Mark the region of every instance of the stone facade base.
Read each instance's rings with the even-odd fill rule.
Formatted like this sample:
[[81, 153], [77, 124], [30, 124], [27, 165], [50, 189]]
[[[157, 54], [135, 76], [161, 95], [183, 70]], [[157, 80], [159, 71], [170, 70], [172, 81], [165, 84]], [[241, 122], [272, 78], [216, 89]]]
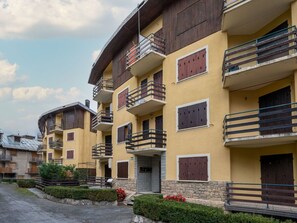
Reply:
[[115, 182], [115, 184], [113, 188], [120, 188], [118, 187], [125, 189], [123, 190], [131, 191], [135, 192], [136, 190], [136, 180], [134, 179], [116, 179]]
[[132, 223], [163, 223], [160, 221], [154, 221], [139, 215], [134, 215], [133, 220], [132, 218]]
[[194, 203], [204, 203], [198, 201], [209, 201], [213, 203], [217, 202], [219, 207], [226, 199], [226, 182], [219, 182], [215, 181], [205, 182], [187, 182], [177, 181], [163, 180], [162, 183], [162, 194], [166, 195], [181, 194], [185, 197], [190, 199], [187, 200], [191, 202], [197, 201]]

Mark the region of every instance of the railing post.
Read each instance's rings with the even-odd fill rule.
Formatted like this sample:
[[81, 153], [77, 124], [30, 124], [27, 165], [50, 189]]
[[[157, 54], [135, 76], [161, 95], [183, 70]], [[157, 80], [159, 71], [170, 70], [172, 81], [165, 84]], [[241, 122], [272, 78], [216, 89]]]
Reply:
[[227, 181], [226, 186], [227, 198], [227, 202], [226, 202], [229, 206], [230, 204], [230, 200], [229, 187], [230, 183], [228, 182]]

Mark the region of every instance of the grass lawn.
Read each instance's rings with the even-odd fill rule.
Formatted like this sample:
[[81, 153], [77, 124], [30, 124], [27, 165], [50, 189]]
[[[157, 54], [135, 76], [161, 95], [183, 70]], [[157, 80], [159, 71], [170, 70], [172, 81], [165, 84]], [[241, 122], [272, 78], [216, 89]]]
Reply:
[[21, 194], [25, 196], [34, 196], [34, 194], [32, 192], [25, 188], [18, 188], [17, 186], [16, 191], [20, 194]]

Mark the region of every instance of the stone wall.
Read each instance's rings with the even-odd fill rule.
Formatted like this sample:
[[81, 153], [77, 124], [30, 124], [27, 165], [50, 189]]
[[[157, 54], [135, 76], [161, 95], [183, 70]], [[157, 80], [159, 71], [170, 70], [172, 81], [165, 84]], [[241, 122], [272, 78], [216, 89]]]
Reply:
[[136, 190], [136, 180], [134, 179], [116, 179], [115, 182], [115, 184], [113, 188], [117, 188], [119, 187], [124, 189], [128, 191], [132, 191], [135, 192]]
[[167, 194], [182, 194], [185, 198], [204, 200], [217, 201], [224, 202], [226, 198], [226, 182], [218, 182], [214, 181], [208, 182], [189, 182], [173, 181], [165, 180], [163, 181], [162, 182], [162, 194], [166, 195]]

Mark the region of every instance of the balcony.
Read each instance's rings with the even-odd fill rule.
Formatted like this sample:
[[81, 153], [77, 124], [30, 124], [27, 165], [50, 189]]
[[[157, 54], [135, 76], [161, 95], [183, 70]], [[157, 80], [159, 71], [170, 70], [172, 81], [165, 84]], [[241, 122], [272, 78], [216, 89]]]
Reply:
[[110, 131], [113, 125], [113, 112], [105, 111], [100, 111], [97, 115], [97, 116], [93, 118], [92, 123], [92, 129], [100, 131]]
[[149, 129], [151, 130], [141, 131], [143, 132], [134, 133], [131, 135], [129, 135], [126, 141], [126, 147], [127, 153], [139, 155], [149, 155], [147, 156], [160, 155], [162, 151], [163, 152], [166, 151], [166, 144], [167, 136], [166, 131], [154, 129]]
[[51, 125], [48, 127], [49, 133], [63, 134], [63, 128], [61, 124], [53, 124], [55, 125]]
[[113, 149], [112, 144], [108, 143], [103, 143], [101, 144], [97, 144], [92, 147], [92, 158], [95, 159], [107, 159], [112, 158], [113, 154]]
[[28, 168], [27, 174], [32, 175], [38, 175], [39, 173], [38, 168], [36, 167], [31, 167], [33, 168]]
[[11, 167], [0, 167], [0, 173], [4, 174], [7, 173], [13, 173], [13, 171]]
[[225, 0], [223, 15], [222, 26], [222, 31], [227, 31], [229, 35], [249, 35], [254, 33], [258, 31], [263, 27], [290, 9], [290, 4], [295, 0], [269, 0], [269, 4], [266, 0]]
[[293, 143], [297, 141], [297, 133], [296, 129], [297, 123], [297, 103], [290, 103], [292, 104], [287, 104], [247, 111], [226, 115], [224, 121], [224, 140], [225, 146], [232, 147], [250, 148], [255, 147], [261, 147]]
[[62, 150], [63, 148], [63, 142], [58, 140], [54, 140], [56, 141], [49, 142], [49, 148], [51, 149], [58, 150]]
[[294, 26], [265, 36], [236, 47], [226, 50], [223, 65], [223, 87], [232, 90], [236, 90], [251, 87], [260, 86], [264, 84], [284, 78], [290, 75], [293, 71], [297, 69], [297, 65], [296, 61], [297, 55], [297, 31], [295, 26]]
[[38, 145], [37, 154], [41, 154], [45, 152], [46, 152], [47, 149], [47, 145], [45, 144], [40, 144], [42, 145]]
[[49, 160], [49, 162], [59, 165], [63, 165], [63, 159], [53, 159]]
[[126, 105], [127, 111], [135, 115], [140, 115], [138, 116], [144, 115], [160, 110], [166, 104], [165, 99], [166, 90], [165, 85], [161, 84], [155, 83], [153, 81], [149, 81], [146, 86], [141, 86], [133, 90], [128, 93], [126, 101]]
[[282, 217], [289, 218], [293, 218], [297, 219], [297, 206], [296, 202], [297, 198], [297, 185], [267, 184], [263, 184], [241, 183], [227, 183], [227, 199], [225, 205], [225, 209], [228, 211], [244, 212], [256, 214], [261, 214], [265, 215]]
[[38, 157], [33, 157], [28, 161], [31, 163], [41, 164], [42, 162], [42, 160]]
[[1, 156], [0, 154], [0, 161], [3, 162], [11, 162], [12, 161], [12, 157], [9, 155], [2, 154]]
[[143, 40], [137, 45], [133, 47], [127, 52], [126, 57], [126, 66], [134, 76], [139, 77], [147, 73], [153, 69], [158, 67], [162, 64], [164, 59], [166, 58], [165, 53], [165, 40], [153, 34], [151, 34]]
[[93, 100], [94, 100], [100, 103], [110, 103], [112, 100], [112, 95], [114, 91], [113, 88], [113, 80], [111, 79], [105, 79], [101, 78], [93, 89]]

